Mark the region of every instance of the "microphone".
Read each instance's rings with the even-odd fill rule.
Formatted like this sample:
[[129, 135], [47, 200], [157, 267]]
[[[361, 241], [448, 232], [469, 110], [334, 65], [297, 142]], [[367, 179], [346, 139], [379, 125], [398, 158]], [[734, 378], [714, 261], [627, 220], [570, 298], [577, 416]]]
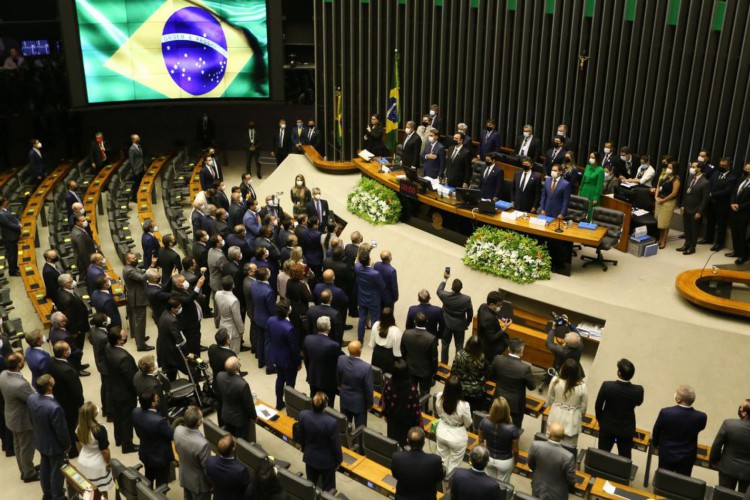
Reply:
[[716, 250], [710, 254], [703, 267], [701, 271], [699, 279], [700, 278], [702, 278], [704, 274], [706, 268], [713, 256], [720, 252], [722, 250]]

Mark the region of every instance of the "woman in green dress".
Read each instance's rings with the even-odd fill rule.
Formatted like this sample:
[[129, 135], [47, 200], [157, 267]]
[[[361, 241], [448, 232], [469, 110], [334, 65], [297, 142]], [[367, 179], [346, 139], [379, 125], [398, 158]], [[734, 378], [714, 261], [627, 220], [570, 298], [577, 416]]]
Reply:
[[589, 209], [588, 220], [591, 220], [594, 207], [598, 205], [603, 192], [604, 174], [603, 169], [598, 160], [597, 153], [593, 152], [589, 154], [588, 163], [585, 168], [580, 184], [578, 195], [589, 199]]

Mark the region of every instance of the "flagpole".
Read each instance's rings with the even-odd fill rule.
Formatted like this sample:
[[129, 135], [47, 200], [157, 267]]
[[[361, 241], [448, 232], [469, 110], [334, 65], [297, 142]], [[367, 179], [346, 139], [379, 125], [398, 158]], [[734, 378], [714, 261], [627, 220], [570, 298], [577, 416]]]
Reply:
[[[397, 109], [398, 113], [398, 120], [396, 126], [396, 135], [397, 139], [396, 143], [396, 147], [394, 147], [393, 152], [392, 164], [395, 165], [396, 152], [398, 143], [398, 124], [400, 120], [400, 104], [400, 78], [398, 82], [398, 87], [397, 87], [399, 95], [399, 100]], [[399, 60], [398, 53], [398, 49], [396, 48], [394, 49], [395, 55], [395, 64], [394, 71], [398, 74], [398, 64]]]

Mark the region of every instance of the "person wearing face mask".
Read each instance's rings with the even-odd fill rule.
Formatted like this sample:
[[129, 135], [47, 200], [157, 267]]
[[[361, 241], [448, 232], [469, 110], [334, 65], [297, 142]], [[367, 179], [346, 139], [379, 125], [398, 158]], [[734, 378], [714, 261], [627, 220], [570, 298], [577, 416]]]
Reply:
[[95, 280], [96, 289], [91, 295], [91, 305], [99, 312], [106, 314], [110, 319], [112, 326], [122, 326], [122, 321], [120, 313], [111, 291], [111, 283], [109, 277], [105, 275], [100, 275]]
[[732, 171], [731, 158], [723, 157], [719, 163], [719, 170], [713, 174], [709, 180], [710, 184], [709, 201], [706, 216], [706, 229], [704, 238], [698, 244], [709, 244], [714, 243], [710, 250], [714, 252], [724, 248], [727, 229], [728, 220], [730, 212], [730, 197], [736, 185], [736, 178]]
[[626, 179], [626, 182], [636, 184], [641, 187], [648, 188], [652, 187], [655, 171], [650, 162], [650, 158], [647, 154], [640, 157], [640, 163], [635, 175], [632, 178]]
[[[72, 212], [68, 219], [69, 227], [72, 231], [72, 229], [75, 225], [76, 220], [79, 215], [85, 215], [86, 211], [82, 203], [76, 202], [71, 205], [71, 210]], [[86, 230], [91, 236], [92, 234], [91, 229], [87, 225]]]
[[295, 178], [295, 185], [291, 188], [290, 193], [293, 204], [293, 214], [295, 218], [300, 215], [306, 213], [306, 204], [312, 200], [312, 192], [306, 187], [305, 178], [302, 174], [298, 174]]
[[430, 121], [429, 126], [438, 130], [439, 131], [444, 131], [444, 120], [442, 116], [439, 112], [439, 106], [436, 104], [432, 104], [428, 113], [428, 116]]
[[0, 195], [0, 234], [3, 240], [5, 248], [5, 254], [8, 265], [9, 276], [20, 276], [20, 272], [17, 264], [18, 254], [18, 242], [21, 232], [21, 225], [19, 219], [12, 213], [8, 210], [9, 202], [7, 198]]
[[485, 130], [482, 131], [480, 135], [479, 148], [477, 158], [481, 159], [485, 158], [491, 154], [499, 152], [500, 144], [500, 137], [499, 133], [496, 129], [496, 122], [493, 118], [488, 118], [485, 123]]
[[516, 171], [514, 175], [511, 199], [515, 210], [531, 213], [537, 213], [539, 206], [543, 180], [541, 174], [532, 171], [532, 162], [531, 158], [526, 156], [521, 159], [522, 170]]
[[[208, 241], [207, 265], [212, 302], [217, 291], [219, 291], [221, 286], [220, 282], [222, 274], [222, 268], [225, 261], [226, 257], [222, 249], [224, 245], [224, 241], [221, 235], [216, 234], [211, 236]], [[218, 317], [214, 317], [215, 326], [218, 328]]]
[[291, 135], [290, 131], [286, 130], [286, 120], [282, 118], [279, 122], [279, 126], [274, 135], [272, 155], [275, 157], [277, 166], [281, 164], [291, 151], [292, 147]]
[[683, 224], [685, 232], [685, 240], [683, 246], [676, 250], [686, 255], [695, 253], [695, 249], [700, 232], [702, 223], [702, 219], [706, 212], [708, 204], [710, 185], [708, 181], [702, 174], [702, 164], [697, 162], [693, 162], [690, 167], [688, 176], [685, 182], [680, 211], [683, 217]]
[[213, 204], [218, 208], [229, 209], [229, 200], [225, 192], [225, 186], [223, 180], [214, 180], [213, 187], [216, 193], [214, 197]]
[[201, 276], [198, 280], [195, 286], [191, 286], [184, 276], [177, 274], [171, 277], [172, 286], [171, 299], [178, 299], [182, 312], [178, 317], [178, 325], [186, 341], [186, 350], [196, 356], [200, 356], [201, 348], [200, 342], [201, 338], [201, 322], [203, 315], [200, 303], [206, 299], [201, 292], [202, 287], [205, 282], [205, 277]]
[[89, 333], [89, 340], [92, 346], [95, 363], [96, 368], [100, 375], [100, 398], [102, 405], [102, 414], [106, 417], [111, 417], [112, 413], [112, 409], [110, 401], [110, 392], [107, 365], [106, 367], [105, 351], [108, 344], [108, 328], [111, 322], [109, 318], [104, 313], [95, 313], [91, 320], [92, 327]]
[[554, 136], [552, 139], [552, 147], [546, 152], [543, 166], [546, 177], [550, 175], [552, 165], [562, 165], [565, 158], [566, 152], [563, 145], [564, 141], [562, 137]]
[[615, 189], [619, 186], [619, 180], [614, 175], [614, 168], [611, 164], [604, 167], [604, 180], [602, 192], [603, 195], [613, 194]]
[[710, 179], [716, 169], [714, 165], [710, 163], [710, 155], [707, 149], [700, 150], [696, 161], [702, 164], [702, 169], [703, 175], [706, 179]]
[[173, 249], [176, 245], [176, 237], [172, 234], [165, 234], [162, 238], [162, 243], [163, 245], [159, 250], [157, 261], [157, 267], [161, 268], [162, 272], [162, 286], [167, 290], [169, 286], [168, 283], [172, 274], [181, 272], [183, 270], [180, 255]]
[[35, 138], [30, 141], [31, 145], [31, 148], [28, 155], [31, 174], [37, 185], [40, 184], [45, 176], [45, 169], [44, 160], [41, 153], [42, 145], [41, 141]]
[[634, 155], [628, 146], [624, 146], [620, 149], [619, 164], [615, 166], [614, 174], [619, 178], [620, 182], [622, 182], [629, 178], [635, 178], [639, 164], [634, 161]]
[[616, 151], [614, 141], [608, 140], [604, 142], [602, 151], [601, 156], [601, 164], [603, 168], [614, 167], [618, 166], [621, 161]]
[[750, 256], [750, 247], [747, 236], [750, 223], [750, 163], [746, 163], [743, 169], [743, 174], [736, 186], [732, 191], [730, 198], [730, 220], [733, 244], [733, 252], [724, 255], [728, 257], [737, 257], [735, 264], [740, 265], [744, 264]]
[[179, 351], [189, 358], [194, 358], [193, 354], [188, 351], [186, 339], [181, 330], [179, 324], [179, 316], [183, 310], [181, 302], [175, 297], [169, 297], [166, 308], [162, 313], [158, 321], [158, 332], [156, 350], [158, 362], [167, 378], [171, 381], [175, 381], [178, 371], [186, 374], [186, 368]]
[[371, 115], [369, 124], [365, 129], [363, 137], [364, 139], [363, 149], [368, 150], [376, 156], [388, 156], [388, 151], [383, 142], [384, 136], [384, 129], [380, 122], [380, 115], [376, 113]]
[[211, 234], [221, 234], [224, 239], [229, 235], [231, 229], [228, 223], [228, 213], [224, 208], [220, 208], [216, 210], [215, 219], [212, 224], [211, 230]]
[[[69, 362], [71, 347], [64, 341], [57, 341], [53, 347], [54, 356], [49, 365], [48, 372], [56, 382], [53, 389], [53, 394], [55, 398], [62, 406], [71, 442], [76, 444], [77, 438], [75, 433], [78, 423], [78, 411], [84, 402], [83, 388], [77, 371]], [[78, 456], [78, 450], [74, 444], [68, 453], [68, 458], [74, 458]]]
[[91, 255], [97, 251], [96, 246], [91, 236], [86, 229], [89, 225], [84, 215], [78, 215], [75, 220], [75, 224], [70, 233], [70, 237], [76, 258], [77, 267], [79, 272], [79, 279], [83, 281], [86, 277], [86, 270], [90, 263]]
[[554, 163], [551, 167], [550, 177], [546, 179], [544, 187], [542, 191], [540, 204], [541, 214], [554, 218], [563, 219], [567, 213], [568, 206], [571, 193], [571, 184], [560, 176], [560, 166]]
[[242, 200], [242, 196], [240, 191], [235, 191], [231, 193], [230, 201], [230, 205], [228, 209], [227, 225], [231, 228], [241, 223], [247, 208], [246, 202]]
[[566, 123], [561, 123], [556, 127], [556, 131], [555, 135], [562, 138], [563, 142], [563, 146], [566, 150], [571, 149], [572, 145], [572, 141], [568, 133], [568, 127]]
[[96, 283], [96, 279], [100, 276], [104, 276], [105, 272], [106, 260], [101, 253], [95, 252], [90, 256], [90, 263], [86, 271], [86, 285], [89, 296], [91, 296], [97, 288]]
[[278, 197], [274, 195], [268, 195], [265, 199], [265, 206], [260, 210], [259, 214], [262, 220], [270, 215], [274, 216], [278, 220], [282, 220], [287, 216], [283, 210], [280, 206]]
[[249, 172], [242, 175], [242, 181], [240, 185], [241, 199], [246, 203], [252, 199], [256, 199], [257, 197], [256, 193], [253, 187], [252, 180], [252, 176]]
[[581, 177], [581, 173], [578, 170], [573, 152], [569, 151], [565, 151], [565, 154], [562, 165], [561, 176], [572, 185], [571, 192], [577, 192]]
[[301, 118], [298, 118], [294, 127], [291, 131], [291, 139], [292, 145], [291, 154], [304, 154], [304, 150], [302, 149], [307, 131]]
[[203, 220], [206, 216], [204, 211], [207, 203], [204, 197], [201, 201], [197, 194], [193, 204], [193, 209], [190, 215], [191, 225], [196, 242], [198, 239], [198, 232], [202, 229], [203, 225]]
[[470, 150], [463, 142], [464, 136], [460, 131], [453, 135], [453, 145], [447, 152], [446, 157], [445, 170], [441, 175], [447, 185], [453, 187], [459, 187], [468, 188], [472, 172], [471, 165], [471, 154]]
[[94, 141], [91, 142], [89, 155], [91, 163], [91, 166], [95, 173], [98, 173], [103, 167], [109, 163], [109, 144], [105, 140], [101, 131], [96, 132]]
[[246, 172], [250, 173], [252, 170], [253, 163], [255, 163], [256, 169], [256, 174], [260, 180], [262, 178], [260, 156], [260, 137], [258, 134], [254, 121], [250, 120], [248, 124], [246, 144], [247, 153], [246, 166]]
[[655, 208], [654, 215], [657, 221], [657, 227], [659, 231], [659, 249], [665, 249], [672, 218], [681, 186], [676, 162], [670, 162], [662, 170], [656, 186], [650, 190], [655, 196]]
[[598, 163], [597, 153], [591, 152], [581, 180], [578, 196], [585, 197], [590, 201], [589, 205], [588, 220], [591, 220], [594, 207], [598, 205], [602, 195], [604, 184], [604, 169]]
[[215, 135], [215, 128], [213, 120], [209, 117], [207, 112], [203, 111], [201, 116], [196, 123], [196, 141], [200, 143], [201, 147], [205, 149], [214, 143]]
[[516, 147], [514, 153], [522, 157], [529, 157], [532, 161], [532, 163], [537, 160], [541, 151], [541, 142], [539, 138], [535, 136], [532, 125], [527, 124], [523, 126], [522, 134], [516, 139]]
[[45, 347], [47, 339], [39, 329], [35, 329], [25, 334], [24, 339], [28, 346], [24, 354], [25, 359], [31, 373], [31, 384], [36, 389], [36, 382], [39, 377], [47, 373], [49, 364], [51, 361], [51, 357]]
[[430, 124], [432, 120], [429, 115], [423, 115], [419, 126], [416, 128], [416, 132], [422, 142], [422, 149], [428, 142], [428, 137], [430, 129], [432, 128]]
[[305, 208], [306, 212], [309, 217], [315, 216], [318, 218], [321, 227], [327, 226], [329, 219], [329, 208], [327, 200], [321, 198], [321, 191], [319, 187], [314, 187], [312, 191], [312, 200], [306, 203]]
[[481, 172], [479, 179], [480, 198], [485, 199], [489, 199], [493, 201], [500, 200], [504, 178], [504, 172], [495, 162], [497, 158], [497, 153], [491, 152], [485, 158], [486, 166]]
[[58, 252], [54, 249], [48, 249], [43, 254], [45, 262], [42, 272], [43, 279], [45, 287], [46, 298], [52, 301], [57, 307], [58, 303], [58, 297], [60, 290], [58, 283], [58, 279], [62, 272], [59, 267], [59, 257]]
[[680, 385], [676, 390], [674, 397], [676, 405], [660, 410], [652, 432], [652, 445], [659, 450], [659, 461], [658, 468], [675, 472], [690, 477], [697, 452], [698, 436], [701, 431], [705, 429], [707, 421], [706, 413], [696, 410], [692, 406], [696, 397], [695, 391], [690, 385]]
[[322, 136], [316, 126], [315, 121], [311, 119], [312, 120], [308, 120], [307, 128], [303, 140], [303, 144], [313, 146], [318, 153], [322, 156], [324, 156], [324, 152]]
[[79, 187], [78, 182], [74, 179], [67, 182], [67, 191], [65, 196], [66, 212], [69, 219], [73, 213], [73, 205], [76, 203], [81, 203], [82, 205], [82, 200], [77, 192]]
[[137, 367], [134, 358], [125, 348], [127, 340], [127, 332], [119, 327], [111, 327], [108, 336], [109, 345], [105, 346], [105, 355], [111, 390], [111, 400], [113, 407], [114, 432], [116, 445], [122, 446], [122, 453], [126, 454], [137, 452], [139, 448], [133, 444], [133, 411], [136, 407], [137, 399], [135, 389], [134, 378], [137, 372]]
[[[456, 128], [456, 132], [463, 134], [462, 145], [470, 154], [473, 159], [474, 155], [472, 137], [468, 133], [468, 125], [462, 122], [457, 124]], [[449, 149], [457, 144], [454, 134], [446, 144]]]
[[60, 292], [58, 298], [58, 314], [62, 316], [54, 316], [66, 322], [69, 331], [74, 339], [70, 341], [75, 351], [83, 351], [85, 335], [90, 329], [90, 325], [88, 319], [88, 308], [83, 300], [77, 293], [75, 289], [77, 285], [70, 274], [63, 274], [58, 277], [58, 283], [60, 288]]
[[408, 167], [419, 168], [420, 162], [420, 153], [422, 146], [422, 141], [416, 131], [416, 124], [412, 121], [408, 121], [405, 126], [404, 133], [404, 138], [402, 142], [401, 160], [404, 167]]
[[445, 148], [438, 140], [438, 129], [431, 129], [428, 134], [428, 141], [425, 145], [420, 155], [421, 161], [424, 168], [423, 173], [424, 177], [428, 177], [432, 179], [438, 179], [445, 168]]

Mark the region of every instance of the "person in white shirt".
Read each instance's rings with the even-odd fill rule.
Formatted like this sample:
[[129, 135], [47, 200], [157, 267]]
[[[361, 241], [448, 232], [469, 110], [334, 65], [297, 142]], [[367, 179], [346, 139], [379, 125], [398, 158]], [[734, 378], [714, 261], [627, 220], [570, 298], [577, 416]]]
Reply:
[[401, 341], [402, 333], [401, 329], [396, 326], [392, 308], [383, 308], [380, 319], [373, 324], [371, 331], [369, 345], [373, 350], [371, 364], [376, 367], [382, 369], [384, 373], [392, 373], [395, 359], [402, 357], [401, 348]]
[[640, 164], [635, 176], [636, 177], [624, 180], [627, 182], [639, 185], [645, 187], [652, 187], [653, 181], [655, 174], [655, 170], [650, 163], [650, 158], [647, 154], [640, 157]]

